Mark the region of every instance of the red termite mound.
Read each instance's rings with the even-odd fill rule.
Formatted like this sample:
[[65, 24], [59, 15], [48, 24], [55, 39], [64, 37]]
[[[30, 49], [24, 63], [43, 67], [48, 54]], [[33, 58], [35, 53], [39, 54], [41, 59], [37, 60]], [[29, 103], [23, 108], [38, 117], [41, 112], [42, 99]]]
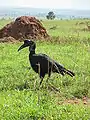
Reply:
[[46, 29], [45, 29], [40, 21], [34, 17], [28, 16], [22, 16], [17, 18], [16, 19], [15, 21], [10, 23], [11, 24], [8, 24], [1, 29], [0, 32], [0, 38], [7, 37], [12, 37], [16, 39], [16, 40], [24, 38], [23, 39], [31, 38], [34, 39], [47, 38], [49, 35], [47, 33]]

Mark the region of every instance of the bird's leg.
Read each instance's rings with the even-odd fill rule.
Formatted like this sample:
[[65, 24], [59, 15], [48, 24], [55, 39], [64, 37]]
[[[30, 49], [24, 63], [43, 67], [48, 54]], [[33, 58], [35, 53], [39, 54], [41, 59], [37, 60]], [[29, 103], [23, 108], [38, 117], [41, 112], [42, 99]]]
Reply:
[[48, 77], [46, 81], [48, 84], [48, 80], [51, 75], [52, 69], [52, 65], [50, 68], [49, 63], [48, 61]]
[[26, 79], [24, 86], [24, 90], [25, 89], [29, 87], [28, 82]]
[[44, 77], [39, 77], [41, 78], [40, 85], [42, 84], [43, 78]]
[[43, 77], [40, 77], [41, 79], [38, 90], [40, 90], [41, 85], [43, 80]]
[[49, 75], [46, 80], [46, 83], [48, 83]]
[[36, 78], [34, 84], [34, 89], [36, 89]]
[[36, 64], [38, 65], [38, 73], [41, 79], [40, 84], [40, 86], [43, 80], [43, 77], [41, 75], [40, 64], [41, 63]]
[[46, 80], [46, 83], [48, 83], [48, 79], [49, 79], [51, 74], [52, 73], [48, 74], [48, 76]]
[[51, 71], [49, 71], [48, 76], [46, 80], [46, 85], [45, 85], [48, 90], [48, 81], [51, 75]]

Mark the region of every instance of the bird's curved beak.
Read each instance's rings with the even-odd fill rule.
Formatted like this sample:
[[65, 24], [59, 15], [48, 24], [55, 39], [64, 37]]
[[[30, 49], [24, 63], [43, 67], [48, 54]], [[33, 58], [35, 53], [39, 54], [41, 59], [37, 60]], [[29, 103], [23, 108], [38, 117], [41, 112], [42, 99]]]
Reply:
[[24, 44], [20, 46], [18, 50], [19, 51], [24, 48], [26, 47], [28, 47]]

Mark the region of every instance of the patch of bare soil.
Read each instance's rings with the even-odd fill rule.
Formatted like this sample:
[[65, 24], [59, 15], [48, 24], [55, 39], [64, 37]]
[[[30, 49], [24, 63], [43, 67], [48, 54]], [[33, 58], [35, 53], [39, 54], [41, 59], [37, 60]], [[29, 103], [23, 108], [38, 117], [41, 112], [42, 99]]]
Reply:
[[81, 99], [76, 98], [72, 99], [67, 99], [63, 101], [65, 102], [59, 103], [58, 101], [58, 104], [82, 104], [90, 106], [90, 98], [84, 97]]

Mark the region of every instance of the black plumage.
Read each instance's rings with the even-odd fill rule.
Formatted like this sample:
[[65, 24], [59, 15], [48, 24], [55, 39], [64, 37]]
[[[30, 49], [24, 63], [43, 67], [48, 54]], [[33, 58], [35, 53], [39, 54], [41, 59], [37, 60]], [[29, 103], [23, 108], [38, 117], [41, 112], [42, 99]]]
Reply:
[[34, 41], [30, 40], [25, 40], [23, 45], [18, 49], [18, 51], [26, 47], [29, 47], [30, 54], [29, 55], [29, 59], [31, 66], [36, 73], [38, 73], [41, 79], [40, 84], [40, 86], [42, 82], [45, 75], [48, 74], [48, 77], [50, 77], [52, 71], [53, 72], [59, 73], [64, 76], [66, 74], [70, 75], [72, 77], [76, 75], [71, 71], [65, 68], [57, 62], [53, 60], [48, 56], [44, 54], [37, 54], [35, 53], [36, 43]]

